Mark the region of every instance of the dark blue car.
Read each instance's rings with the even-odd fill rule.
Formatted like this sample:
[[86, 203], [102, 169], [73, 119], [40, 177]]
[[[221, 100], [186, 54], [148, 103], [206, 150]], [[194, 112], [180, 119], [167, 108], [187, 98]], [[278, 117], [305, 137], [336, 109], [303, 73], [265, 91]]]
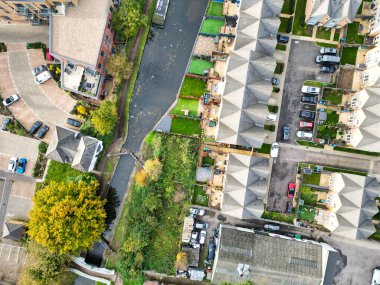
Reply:
[[27, 162], [27, 159], [25, 158], [20, 158], [18, 164], [17, 169], [17, 173], [19, 174], [23, 174], [25, 171], [26, 166]]

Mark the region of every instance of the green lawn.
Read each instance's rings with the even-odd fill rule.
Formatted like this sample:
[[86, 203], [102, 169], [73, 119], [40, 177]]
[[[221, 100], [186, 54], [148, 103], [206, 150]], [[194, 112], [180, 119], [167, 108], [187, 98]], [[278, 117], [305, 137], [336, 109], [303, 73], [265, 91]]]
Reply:
[[220, 27], [224, 26], [224, 21], [222, 20], [209, 19], [205, 19], [202, 26], [200, 31], [201, 33], [205, 33], [213, 35], [215, 35], [219, 34], [220, 28]]
[[360, 150], [351, 148], [341, 147], [335, 147], [334, 150], [346, 152], [359, 154], [372, 156], [379, 157], [380, 155], [380, 153], [378, 152], [372, 152]]
[[184, 115], [184, 112], [181, 110], [189, 110], [189, 112], [188, 116], [192, 117], [196, 117], [198, 116], [199, 100], [193, 99], [183, 98], [179, 98], [178, 102], [176, 106], [171, 112], [171, 114], [178, 115]]
[[329, 40], [331, 35], [331, 31], [330, 29], [326, 31], [324, 28], [319, 28], [317, 31], [316, 36], [317, 38]]
[[322, 174], [313, 172], [313, 173], [309, 175], [310, 174], [303, 174], [302, 180], [303, 182], [303, 184], [307, 184], [319, 186], [320, 181], [320, 177], [321, 175]]
[[324, 148], [324, 145], [323, 144], [319, 144], [308, 141], [298, 140], [296, 140], [296, 142], [297, 144], [309, 147], [322, 148]]
[[299, 206], [298, 213], [298, 219], [302, 220], [313, 221], [314, 221], [314, 216], [315, 218], [316, 213], [315, 209], [312, 207], [303, 206]]
[[338, 172], [345, 173], [358, 175], [361, 176], [367, 176], [368, 174], [368, 173], [360, 171], [353, 170], [347, 169], [338, 168], [325, 166], [324, 165], [323, 170], [327, 171], [336, 172]]
[[73, 179], [81, 175], [86, 174], [78, 170], [71, 168], [71, 165], [58, 162], [52, 160], [49, 164], [47, 174], [46, 172], [45, 181], [47, 182], [54, 181], [59, 182], [63, 182], [68, 180]]
[[293, 12], [294, 8], [292, 6], [292, 2], [294, 1], [290, 0], [284, 0], [284, 3], [282, 7], [281, 13], [290, 15], [294, 13]]
[[209, 198], [202, 186], [195, 186], [194, 193], [192, 199], [192, 204], [196, 205], [203, 206], [207, 207], [208, 205]]
[[331, 110], [327, 110], [327, 118], [325, 122], [324, 121], [324, 125], [336, 126], [338, 124], [339, 120], [339, 114], [335, 111]]
[[322, 47], [326, 47], [337, 48], [337, 44], [331, 44], [319, 42], [314, 43], [318, 46]]
[[294, 17], [292, 34], [296, 35], [305, 36], [312, 36], [306, 31], [308, 30], [307, 26], [305, 22], [305, 12], [306, 4], [307, 0], [297, 0], [296, 3], [295, 15]]
[[223, 3], [219, 3], [212, 1], [210, 1], [210, 4], [207, 11], [207, 15], [216, 16], [222, 17], [223, 15], [222, 16], [223, 7]]
[[265, 210], [261, 217], [262, 219], [266, 219], [278, 221], [285, 222], [291, 224], [292, 224], [294, 219], [294, 215], [293, 213], [287, 214], [275, 212], [270, 212]]
[[329, 83], [316, 81], [310, 80], [306, 80], [305, 82], [304, 80], [304, 85], [308, 86], [321, 87], [319, 88], [326, 87], [335, 87], [336, 84], [334, 83]]
[[364, 38], [364, 36], [358, 34], [359, 30], [359, 22], [354, 22], [349, 24], [348, 23], [347, 30], [346, 43], [353, 44], [363, 44]]
[[342, 65], [347, 64], [355, 65], [356, 61], [356, 60], [358, 49], [357, 47], [343, 47], [342, 55], [341, 59], [341, 63]]
[[278, 31], [279, 32], [284, 33], [288, 33], [291, 28], [289, 28], [290, 20], [290, 18], [280, 17], [280, 21], [281, 21]]
[[317, 138], [328, 140], [329, 139], [335, 139], [337, 134], [337, 128], [331, 127], [324, 125], [320, 126], [318, 126], [317, 133]]
[[192, 74], [202, 75], [202, 76], [204, 75], [204, 71], [214, 66], [215, 65], [211, 62], [206, 60], [192, 59], [188, 72]]
[[335, 41], [339, 42], [340, 32], [339, 30], [336, 30], [334, 36], [334, 41]]
[[286, 45], [278, 43], [276, 46], [276, 48], [277, 50], [286, 51]]
[[170, 132], [175, 133], [186, 135], [194, 135], [192, 134], [200, 135], [201, 133], [200, 121], [196, 119], [190, 119], [184, 118], [176, 117], [172, 119], [171, 129]]
[[312, 191], [311, 187], [303, 186], [302, 185], [300, 194], [301, 193], [300, 197], [303, 201], [304, 199], [304, 204], [307, 205], [312, 206], [316, 206], [318, 197], [319, 196]]
[[342, 95], [344, 95], [344, 91], [340, 89], [336, 89], [324, 88], [323, 93], [323, 95], [322, 99], [325, 100], [329, 101], [329, 104], [334, 105], [340, 105], [342, 101]]
[[203, 80], [189, 77], [186, 77], [182, 85], [180, 92], [180, 96], [188, 96], [201, 97], [204, 93], [206, 88], [206, 84]]
[[260, 153], [262, 153], [269, 154], [271, 149], [271, 144], [266, 144], [264, 143], [260, 149], [256, 149], [254, 150]]

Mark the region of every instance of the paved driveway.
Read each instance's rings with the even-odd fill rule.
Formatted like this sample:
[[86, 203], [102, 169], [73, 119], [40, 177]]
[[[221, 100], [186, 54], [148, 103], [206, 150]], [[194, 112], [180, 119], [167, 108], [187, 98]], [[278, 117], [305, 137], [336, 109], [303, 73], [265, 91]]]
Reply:
[[287, 197], [287, 186], [289, 182], [295, 180], [296, 173], [296, 169], [298, 162], [306, 162], [329, 166], [340, 168], [357, 170], [367, 172], [369, 171], [371, 163], [369, 160], [357, 158], [346, 157], [344, 153], [334, 154], [331, 152], [327, 152], [314, 148], [306, 148], [284, 144], [280, 144], [279, 156], [275, 159], [273, 164], [268, 196], [267, 209], [271, 211], [284, 212], [286, 211], [286, 205], [289, 200]]
[[277, 136], [277, 141], [281, 141], [281, 130], [283, 125], [287, 125], [290, 126], [290, 138], [289, 143], [295, 143], [296, 133], [299, 128], [299, 114], [300, 110], [310, 107], [315, 110], [315, 106], [311, 105], [304, 106], [300, 101], [302, 95], [301, 88], [305, 80], [315, 80], [328, 81], [330, 76], [328, 75], [319, 73], [319, 66], [315, 62], [315, 58], [319, 53], [320, 47], [316, 46], [314, 42], [298, 41], [292, 40], [290, 47], [290, 51], [284, 87], [284, 91], [282, 97], [282, 103], [280, 113], [279, 124]]
[[21, 43], [42, 42], [48, 45], [48, 40], [49, 26], [32, 26], [29, 24], [20, 24], [14, 25], [4, 24], [0, 24], [0, 42], [9, 43]]

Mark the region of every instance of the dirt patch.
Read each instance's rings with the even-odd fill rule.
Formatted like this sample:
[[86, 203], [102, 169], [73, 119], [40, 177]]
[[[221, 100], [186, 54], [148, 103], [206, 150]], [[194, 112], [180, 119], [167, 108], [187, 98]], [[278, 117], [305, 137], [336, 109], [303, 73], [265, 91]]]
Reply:
[[173, 201], [176, 203], [178, 203], [186, 199], [187, 195], [186, 194], [182, 192], [176, 191], [174, 194]]

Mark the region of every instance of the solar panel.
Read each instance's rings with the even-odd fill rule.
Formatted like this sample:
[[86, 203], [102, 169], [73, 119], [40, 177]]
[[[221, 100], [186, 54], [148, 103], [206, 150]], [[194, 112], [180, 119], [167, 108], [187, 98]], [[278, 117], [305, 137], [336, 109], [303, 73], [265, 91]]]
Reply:
[[245, 256], [251, 257], [253, 254], [253, 253], [252, 249], [247, 249], [241, 248], [225, 245], [222, 244], [221, 247], [221, 251], [224, 252], [232, 253]]
[[290, 257], [289, 262], [291, 264], [304, 266], [308, 267], [317, 268], [317, 261], [304, 259], [294, 257]]

